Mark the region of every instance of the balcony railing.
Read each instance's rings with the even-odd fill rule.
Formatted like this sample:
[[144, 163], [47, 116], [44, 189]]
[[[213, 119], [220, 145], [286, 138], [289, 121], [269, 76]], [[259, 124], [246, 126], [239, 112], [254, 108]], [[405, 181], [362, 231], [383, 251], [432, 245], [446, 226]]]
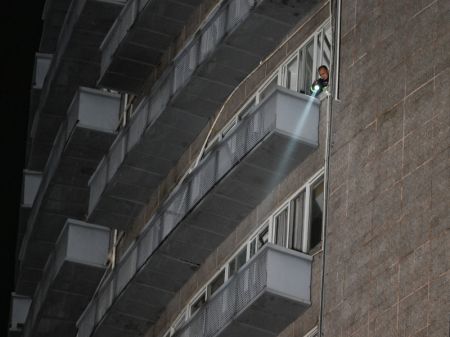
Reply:
[[209, 337], [242, 336], [276, 336], [304, 311], [310, 304], [311, 268], [312, 258], [308, 255], [270, 244], [268, 244], [244, 266], [226, 283], [214, 295], [192, 318], [185, 326], [175, 333], [175, 337]]
[[100, 47], [102, 53], [101, 64], [100, 85], [120, 90], [136, 92], [155, 66], [159, 64], [162, 54], [179, 33], [197, 6], [203, 0], [193, 0], [181, 2], [168, 0], [129, 0], [111, 28]]
[[53, 252], [50, 256], [44, 269], [44, 274], [34, 295], [23, 333], [23, 337], [40, 336], [44, 333], [46, 337], [55, 336], [75, 336], [75, 322], [86, 305], [89, 298], [93, 293], [105, 270], [110, 238], [109, 229], [103, 227], [69, 219], [57, 241]]
[[[120, 99], [119, 95], [86, 88], [79, 88], [67, 112], [66, 118], [59, 129], [47, 162], [42, 179], [33, 204], [21, 248], [19, 257], [23, 267], [35, 270], [42, 268], [52, 248], [52, 244], [60, 232], [67, 217], [81, 218], [85, 213], [87, 206], [87, 172], [92, 172], [95, 166], [112, 142], [114, 138], [119, 119]], [[17, 288], [24, 294], [32, 293], [33, 286], [29, 289], [22, 288], [27, 277], [31, 283], [36, 285], [36, 275], [23, 277], [19, 277]], [[52, 215], [51, 221], [41, 215], [49, 211]], [[38, 245], [32, 250], [29, 245]], [[39, 247], [42, 242], [43, 246]]]
[[[109, 316], [126, 312], [128, 316], [127, 324], [131, 321], [136, 323], [135, 330], [141, 332], [156, 319], [173, 293], [179, 289], [193, 273], [197, 267], [225, 238], [250, 211], [259, 204], [267, 193], [282, 180], [291, 169], [299, 165], [318, 145], [319, 103], [315, 98], [278, 87], [263, 100], [249, 114], [192, 172], [151, 219], [141, 234], [109, 278], [104, 282], [79, 322], [80, 337], [128, 330], [122, 321], [108, 319]], [[147, 305], [149, 311], [132, 314], [130, 304], [143, 302]]]
[[[314, 5], [316, 1], [296, 3], [292, 7], [281, 3], [273, 4], [269, 0], [251, 1], [230, 0], [222, 2], [205, 20], [198, 32], [177, 56], [155, 85], [151, 95], [138, 106], [130, 123], [120, 134], [108, 153], [99, 165], [90, 180], [89, 221], [105, 225], [114, 223], [117, 228], [125, 229], [135, 220], [146, 201], [146, 197], [154, 190], [203, 128], [214, 112], [221, 106], [232, 91], [282, 39], [285, 35]], [[271, 28], [262, 34], [258, 29], [269, 23]], [[297, 11], [297, 16], [292, 14]]]

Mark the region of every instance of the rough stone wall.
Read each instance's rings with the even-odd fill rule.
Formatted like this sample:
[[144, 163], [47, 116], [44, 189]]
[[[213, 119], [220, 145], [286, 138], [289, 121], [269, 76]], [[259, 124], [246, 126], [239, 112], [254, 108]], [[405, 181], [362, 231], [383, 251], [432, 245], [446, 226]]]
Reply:
[[350, 336], [418, 336], [443, 337], [449, 335], [450, 301], [450, 155], [450, 1], [379, 1], [343, 0], [341, 48], [340, 101], [333, 104], [333, 144], [330, 171], [329, 217], [325, 261], [325, 298], [324, 337]]

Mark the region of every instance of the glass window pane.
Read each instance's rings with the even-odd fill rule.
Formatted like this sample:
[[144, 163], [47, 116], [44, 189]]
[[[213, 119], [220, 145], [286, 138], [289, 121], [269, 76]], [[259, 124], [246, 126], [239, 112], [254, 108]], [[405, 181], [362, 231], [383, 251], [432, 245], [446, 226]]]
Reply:
[[229, 277], [231, 277], [236, 271], [236, 260], [234, 259], [230, 261], [229, 266]]
[[211, 282], [208, 287], [208, 292], [210, 296], [214, 294], [221, 286], [225, 281], [225, 270], [222, 270]]
[[319, 65], [326, 65], [328, 69], [330, 68], [331, 60], [331, 25], [324, 30], [323, 41], [323, 47], [321, 64]]
[[287, 230], [288, 210], [286, 207], [280, 214], [276, 216], [275, 221], [275, 244], [282, 246], [286, 246]]
[[269, 230], [268, 226], [262, 230], [258, 236], [258, 247], [257, 245], [258, 250], [262, 247], [268, 242], [269, 236]]
[[323, 214], [324, 192], [324, 186], [322, 181], [317, 185], [313, 188], [311, 198], [311, 205], [310, 228], [310, 248], [315, 247], [321, 241], [322, 237], [322, 222]]
[[316, 38], [316, 69], [320, 64], [321, 66], [322, 58], [322, 32], [319, 32], [319, 33]]
[[296, 57], [287, 65], [286, 70], [286, 87], [291, 90], [297, 91], [298, 83], [298, 58]]
[[206, 302], [206, 292], [204, 292], [191, 306], [191, 316], [193, 316]]
[[256, 251], [256, 239], [254, 239], [250, 244], [250, 249], [249, 247], [250, 251], [249, 253], [250, 258], [255, 255]]
[[303, 230], [304, 198], [304, 192], [303, 192], [291, 202], [291, 213], [292, 215], [291, 220], [290, 243], [290, 248], [298, 251], [302, 251], [302, 238]]
[[313, 40], [311, 41], [310, 41], [306, 47], [305, 52], [305, 58], [304, 81], [304, 85], [305, 91], [307, 94], [311, 94], [310, 86], [313, 81], [313, 76], [314, 72], [313, 68], [314, 48]]
[[245, 246], [237, 256], [236, 259], [236, 271], [240, 269], [246, 262], [246, 248]]

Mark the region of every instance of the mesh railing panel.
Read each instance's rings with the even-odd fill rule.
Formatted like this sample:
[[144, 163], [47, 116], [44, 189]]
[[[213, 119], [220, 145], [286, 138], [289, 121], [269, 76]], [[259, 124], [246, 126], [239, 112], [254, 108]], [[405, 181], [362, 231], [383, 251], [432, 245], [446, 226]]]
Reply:
[[[130, 151], [132, 147], [133, 147], [138, 143], [141, 138], [147, 124], [147, 114], [143, 113], [139, 113], [141, 114], [136, 115], [136, 119], [135, 117], [130, 124], [128, 135], [127, 146], [127, 151]], [[145, 103], [144, 102], [144, 106], [140, 108], [145, 108]]]
[[135, 246], [124, 258], [121, 262], [117, 270], [116, 286], [115, 293], [120, 293], [135, 273], [137, 266], [137, 250]]
[[175, 92], [180, 88], [184, 86], [192, 75], [198, 63], [198, 44], [195, 40], [184, 52], [181, 57], [179, 57], [176, 63], [174, 70], [174, 83], [173, 92]]
[[234, 28], [250, 11], [252, 4], [253, 6], [254, 0], [234, 0], [230, 2], [228, 9], [227, 28], [228, 31]]
[[222, 10], [217, 13], [215, 17], [203, 33], [201, 37], [200, 44], [200, 62], [203, 62], [216, 47], [225, 34], [226, 30], [226, 26], [227, 14], [226, 10]]
[[107, 157], [103, 157], [99, 164], [99, 165], [94, 173], [93, 178], [88, 182], [89, 188], [89, 213], [91, 213], [99, 200], [104, 189], [107, 183], [108, 178], [107, 161]]
[[261, 292], [265, 289], [267, 282], [267, 249], [264, 249], [251, 260], [226, 283], [222, 287], [191, 319], [185, 326], [175, 333], [175, 337], [212, 337], [223, 328], [242, 310], [254, 301]]

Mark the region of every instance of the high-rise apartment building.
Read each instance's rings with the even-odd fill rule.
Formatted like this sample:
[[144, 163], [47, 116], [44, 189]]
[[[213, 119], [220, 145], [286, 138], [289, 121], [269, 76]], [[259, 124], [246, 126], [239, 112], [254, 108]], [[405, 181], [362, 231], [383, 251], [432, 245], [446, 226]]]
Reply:
[[[446, 0], [424, 1], [290, 0], [47, 0], [43, 16], [44, 26], [32, 87], [27, 162], [24, 172], [15, 292], [12, 296], [10, 335], [28, 337], [276, 337], [361, 337], [445, 337], [450, 335], [450, 2]], [[329, 70], [329, 86], [317, 89], [312, 86], [321, 65]]]

